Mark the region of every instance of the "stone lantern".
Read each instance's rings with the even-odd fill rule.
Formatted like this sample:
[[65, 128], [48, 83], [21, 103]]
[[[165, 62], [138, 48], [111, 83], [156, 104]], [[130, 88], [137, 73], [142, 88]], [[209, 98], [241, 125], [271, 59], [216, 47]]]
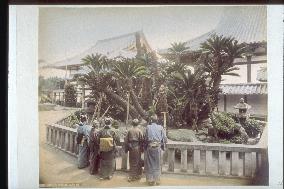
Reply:
[[241, 98], [238, 104], [234, 106], [234, 108], [239, 110], [238, 115], [237, 113], [237, 117], [238, 117], [241, 124], [244, 123], [249, 116], [248, 112], [246, 111], [252, 107], [249, 104], [245, 103], [243, 98]]

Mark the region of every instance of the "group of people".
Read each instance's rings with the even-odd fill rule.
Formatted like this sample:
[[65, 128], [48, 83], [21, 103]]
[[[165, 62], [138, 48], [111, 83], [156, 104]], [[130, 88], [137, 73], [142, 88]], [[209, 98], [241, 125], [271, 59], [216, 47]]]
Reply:
[[[167, 140], [163, 127], [157, 123], [157, 116], [152, 116], [149, 120], [147, 127], [143, 130], [139, 128], [139, 120], [135, 118], [132, 122], [132, 127], [128, 130], [124, 139], [123, 148], [126, 154], [129, 152], [129, 163], [130, 167], [128, 180], [129, 182], [142, 179], [143, 166], [145, 171], [146, 179], [149, 185], [158, 185], [160, 181], [162, 161], [161, 153], [165, 148]], [[110, 117], [105, 118], [103, 128], [98, 130], [100, 124], [96, 119], [92, 125], [87, 124], [87, 117], [84, 115], [80, 115], [80, 122], [77, 128], [77, 144], [79, 145], [78, 162], [78, 168], [84, 168], [89, 166], [90, 174], [99, 174], [99, 179], [111, 179], [114, 173], [116, 165], [115, 166], [115, 161], [117, 150], [116, 146], [120, 145], [120, 139], [115, 130], [111, 128], [112, 120]], [[141, 157], [142, 153], [144, 153], [144, 162]]]

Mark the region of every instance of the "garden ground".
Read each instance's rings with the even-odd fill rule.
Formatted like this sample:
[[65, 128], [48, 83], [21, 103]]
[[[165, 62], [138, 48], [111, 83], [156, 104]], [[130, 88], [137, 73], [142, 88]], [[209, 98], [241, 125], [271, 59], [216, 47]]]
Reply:
[[[60, 108], [55, 109], [57, 110], [43, 111], [39, 111], [39, 121], [40, 143], [40, 176], [39, 181], [42, 187], [69, 187], [73, 186], [78, 187], [124, 187], [141, 187], [146, 186], [145, 176], [139, 182], [127, 183], [127, 174], [123, 172], [119, 171], [116, 172], [112, 180], [102, 181], [98, 180], [97, 176], [89, 175], [88, 168], [82, 169], [77, 169], [76, 162], [76, 158], [65, 153], [46, 144], [45, 143], [45, 123], [53, 123], [72, 113], [75, 109], [71, 110]], [[163, 174], [161, 180], [161, 186], [173, 186], [202, 185], [212, 185], [210, 186], [219, 185], [249, 185], [251, 180], [236, 178], [212, 177], [197, 176], [174, 174]]]

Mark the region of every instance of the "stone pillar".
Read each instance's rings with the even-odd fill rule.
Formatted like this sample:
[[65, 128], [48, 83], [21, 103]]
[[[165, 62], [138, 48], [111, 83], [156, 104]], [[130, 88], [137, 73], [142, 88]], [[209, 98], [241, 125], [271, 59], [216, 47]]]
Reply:
[[74, 153], [74, 137], [73, 133], [70, 133], [70, 143], [68, 144], [70, 144], [69, 148], [71, 153]]
[[219, 151], [218, 167], [218, 171], [219, 175], [225, 175], [225, 171], [226, 159], [226, 152], [223, 151]]
[[181, 151], [181, 172], [187, 172], [187, 149], [186, 148], [182, 148]]
[[231, 175], [234, 176], [238, 176], [239, 172], [239, 168], [238, 163], [239, 165], [239, 152], [231, 152]]
[[205, 170], [206, 174], [212, 174], [212, 165], [213, 161], [212, 156], [212, 151], [210, 150], [206, 150], [206, 155], [205, 159], [206, 157], [205, 166]]
[[174, 168], [175, 158], [175, 149], [173, 148], [169, 148], [168, 151], [168, 164], [169, 168], [168, 166], [168, 171], [173, 172], [174, 172]]
[[59, 129], [57, 129], [57, 138], [56, 145], [59, 149], [60, 148], [60, 144], [61, 134], [61, 130]]
[[67, 152], [69, 149], [69, 142], [70, 138], [69, 135], [69, 131], [66, 131], [65, 134], [65, 141], [64, 148]]
[[61, 133], [61, 144], [60, 145], [61, 149], [64, 149], [65, 143], [65, 135], [66, 131], [62, 130]]
[[246, 152], [244, 153], [243, 166], [243, 175], [247, 177], [251, 177], [252, 175], [252, 153], [250, 152]]
[[193, 165], [193, 172], [195, 173], [199, 173], [200, 171], [200, 150], [194, 150]]
[[256, 152], [252, 152], [251, 155], [251, 162], [252, 176], [255, 176], [257, 169], [257, 157]]
[[56, 140], [57, 142], [57, 138], [58, 132], [56, 128], [54, 128], [54, 139], [53, 137], [54, 141], [53, 139], [53, 145], [56, 146], [57, 145]]

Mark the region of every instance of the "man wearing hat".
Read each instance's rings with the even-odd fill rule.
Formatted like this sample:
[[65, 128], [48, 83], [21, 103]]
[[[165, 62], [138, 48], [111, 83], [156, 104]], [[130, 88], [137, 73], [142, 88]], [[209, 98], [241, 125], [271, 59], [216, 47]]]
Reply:
[[150, 117], [150, 123], [151, 124], [146, 127], [145, 136], [145, 146], [144, 157], [145, 161], [144, 165], [145, 169], [146, 179], [149, 185], [159, 185], [161, 173], [161, 150], [164, 150], [167, 140], [165, 133], [165, 132], [162, 126], [157, 124], [157, 116], [155, 115]]
[[119, 137], [113, 129], [111, 129], [111, 118], [107, 117], [104, 121], [105, 126], [102, 130], [98, 132], [98, 139], [100, 155], [100, 179], [111, 179], [113, 175], [115, 168], [115, 158], [116, 146], [120, 141]]
[[128, 131], [124, 141], [125, 146], [125, 150], [126, 154], [129, 150], [129, 160], [130, 168], [128, 180], [129, 182], [142, 179], [141, 178], [142, 173], [141, 154], [143, 150], [143, 134], [141, 130], [137, 127], [139, 125], [139, 121], [138, 119], [134, 119], [132, 122], [133, 127]]

